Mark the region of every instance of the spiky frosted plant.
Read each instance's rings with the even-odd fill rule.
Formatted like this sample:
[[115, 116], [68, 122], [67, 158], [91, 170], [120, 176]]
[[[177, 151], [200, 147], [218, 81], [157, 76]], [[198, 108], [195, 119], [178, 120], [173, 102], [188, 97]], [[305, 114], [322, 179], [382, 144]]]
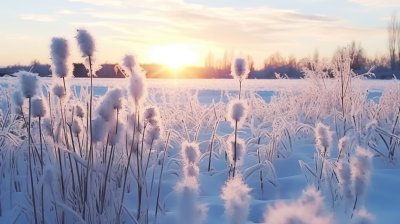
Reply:
[[351, 175], [353, 186], [353, 190], [355, 198], [353, 209], [354, 210], [356, 209], [358, 200], [364, 196], [370, 181], [370, 177], [372, 172], [372, 160], [373, 154], [365, 148], [359, 146], [356, 148], [355, 155], [350, 159], [351, 169]]
[[227, 118], [230, 122], [231, 126], [235, 127], [236, 123], [237, 123], [236, 129], [237, 128], [239, 128], [244, 122], [246, 118], [248, 109], [246, 103], [242, 100], [231, 100], [228, 104], [227, 109], [228, 111]]
[[15, 113], [20, 114], [22, 114], [23, 111], [22, 110], [24, 102], [24, 99], [20, 91], [15, 91], [12, 96], [12, 98], [15, 108], [14, 107]]
[[352, 219], [351, 224], [373, 224], [375, 219], [374, 216], [365, 209], [360, 209], [356, 211], [355, 210], [354, 217]]
[[179, 196], [178, 219], [178, 223], [184, 224], [191, 223], [195, 224], [199, 224], [203, 223], [206, 217], [207, 213], [207, 207], [204, 205], [198, 205], [197, 201], [199, 193], [199, 184], [196, 178], [186, 177], [176, 185], [175, 189]]
[[246, 222], [249, 211], [251, 199], [250, 193], [251, 189], [245, 184], [240, 176], [236, 176], [235, 178], [229, 179], [222, 189], [221, 197], [224, 202], [225, 214], [227, 219], [230, 224], [243, 224]]
[[54, 37], [56, 38], [52, 38], [51, 45], [51, 57], [53, 65], [54, 70], [53, 71], [56, 76], [63, 79], [68, 76], [68, 66], [67, 59], [69, 55], [68, 43], [66, 39], [62, 38], [60, 38]]
[[182, 143], [182, 159], [184, 164], [196, 164], [198, 161], [200, 156], [200, 152], [198, 143], [192, 142], [188, 142], [186, 141]]
[[332, 224], [333, 222], [332, 215], [324, 213], [323, 207], [324, 209], [323, 199], [320, 193], [313, 187], [309, 187], [303, 192], [301, 196], [297, 201], [291, 202], [278, 202], [274, 205], [268, 207], [266, 212], [264, 216], [264, 224], [270, 224], [272, 223], [277, 224]]

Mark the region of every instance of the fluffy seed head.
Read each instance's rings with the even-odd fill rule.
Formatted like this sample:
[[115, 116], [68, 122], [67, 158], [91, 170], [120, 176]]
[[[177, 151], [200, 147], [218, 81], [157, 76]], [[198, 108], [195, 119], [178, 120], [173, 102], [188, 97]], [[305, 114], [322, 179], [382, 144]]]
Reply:
[[238, 58], [234, 59], [231, 65], [231, 75], [236, 79], [242, 80], [247, 78], [249, 71], [249, 67], [247, 62], [246, 59], [242, 58]]
[[236, 165], [240, 166], [242, 164], [245, 153], [245, 143], [242, 139], [238, 138], [236, 140], [236, 152], [235, 149], [235, 139], [233, 135], [227, 139], [228, 148], [227, 151], [228, 158], [231, 165], [234, 164], [235, 156], [235, 152], [236, 154]]
[[52, 88], [52, 90], [53, 94], [57, 96], [58, 98], [63, 99], [65, 98], [67, 94], [65, 90], [63, 85], [58, 83], [55, 83]]
[[249, 210], [251, 199], [250, 193], [251, 189], [244, 183], [240, 176], [234, 178], [229, 180], [222, 189], [221, 197], [224, 202], [225, 214], [230, 224], [241, 224], [246, 222]]
[[93, 38], [87, 31], [83, 29], [79, 29], [76, 37], [83, 57], [93, 56], [93, 53], [95, 49], [94, 39]]
[[123, 59], [123, 66], [127, 68], [130, 71], [131, 75], [137, 66], [137, 63], [136, 58], [132, 55], [126, 55]]
[[85, 112], [83, 108], [80, 104], [76, 104], [75, 107], [75, 112], [76, 116], [80, 118], [84, 118], [85, 114]]
[[146, 130], [147, 132], [145, 136], [146, 137], [145, 139], [147, 144], [152, 144], [153, 142], [161, 137], [163, 133], [163, 130], [161, 126], [159, 125], [150, 125]]
[[109, 133], [108, 131], [109, 137], [109, 144], [112, 146], [114, 146], [122, 139], [125, 128], [123, 123], [119, 122], [118, 121], [118, 125], [114, 124], [116, 123], [114, 122], [111, 123], [115, 123], [109, 127]]
[[184, 178], [191, 177], [198, 179], [199, 175], [199, 167], [195, 164], [186, 164], [183, 166], [183, 170]]
[[355, 195], [358, 196], [363, 196], [369, 184], [370, 180], [372, 165], [372, 160], [373, 154], [369, 151], [368, 150], [358, 146], [356, 149], [355, 154], [350, 160], [351, 164], [351, 173], [354, 191]]
[[156, 125], [159, 121], [159, 112], [157, 107], [151, 106], [152, 107], [147, 107], [144, 111], [143, 115], [145, 120], [151, 124], [152, 125]]
[[66, 39], [62, 38], [53, 38], [51, 42], [51, 57], [54, 68], [54, 72], [56, 76], [60, 78], [67, 77], [68, 75], [68, 66], [67, 59], [69, 55], [68, 43]]
[[339, 153], [340, 151], [341, 157], [347, 156], [346, 155], [350, 152], [351, 144], [352, 144], [351, 139], [347, 136], [343, 136], [345, 137], [340, 138], [338, 145]]
[[92, 122], [92, 127], [93, 131], [92, 136], [93, 142], [99, 142], [103, 141], [105, 136], [107, 132], [106, 122], [100, 117], [93, 119]]
[[19, 107], [22, 107], [24, 102], [23, 96], [22, 95], [20, 91], [15, 91], [13, 94], [12, 98], [15, 105]]
[[37, 74], [36, 74], [29, 72], [24, 71], [20, 71], [20, 72], [15, 73], [15, 77], [16, 76], [20, 78], [20, 83], [22, 91], [23, 96], [26, 98], [31, 98], [36, 95], [36, 93], [38, 89], [38, 79]]
[[200, 155], [199, 145], [197, 143], [191, 142], [190, 143], [186, 141], [182, 143], [182, 159], [185, 165], [186, 164], [191, 164], [189, 163], [195, 164], [198, 162]]
[[44, 102], [41, 98], [36, 98], [31, 101], [32, 112], [32, 116], [35, 117], [44, 117], [46, 114], [46, 110], [47, 112], [46, 106]]
[[354, 197], [353, 192], [351, 187], [352, 182], [351, 169], [350, 164], [345, 160], [341, 160], [338, 164], [336, 173], [339, 181], [339, 185], [341, 193], [344, 197], [346, 201], [346, 203], [352, 203]]
[[324, 154], [327, 156], [329, 156], [330, 152], [329, 150], [332, 142], [332, 133], [329, 128], [329, 127], [320, 122], [318, 123], [317, 124], [315, 130], [316, 144], [319, 151], [322, 155]]
[[72, 123], [72, 131], [74, 135], [74, 136], [78, 136], [81, 132], [83, 130], [83, 126], [81, 120], [77, 119], [74, 119]]
[[116, 116], [116, 111], [114, 110], [120, 110], [122, 107], [122, 98], [123, 94], [121, 89], [116, 88], [109, 91], [107, 93], [103, 98], [100, 104], [97, 109], [98, 114], [106, 121], [108, 122], [113, 120]]
[[244, 121], [247, 115], [247, 106], [245, 102], [241, 100], [233, 100], [229, 102], [228, 107], [228, 116], [227, 118], [234, 127], [236, 121], [237, 122], [238, 122], [239, 127]]
[[131, 96], [134, 101], [136, 106], [142, 102], [146, 96], [147, 94], [146, 86], [145, 81], [145, 76], [141, 73], [143, 72], [135, 71], [132, 75], [129, 80], [129, 92]]

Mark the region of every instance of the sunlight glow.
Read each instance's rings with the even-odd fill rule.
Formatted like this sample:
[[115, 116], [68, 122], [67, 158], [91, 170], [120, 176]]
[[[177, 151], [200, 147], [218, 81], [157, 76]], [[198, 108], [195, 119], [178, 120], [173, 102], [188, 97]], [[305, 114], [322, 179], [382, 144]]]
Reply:
[[198, 63], [199, 56], [191, 45], [162, 45], [160, 46], [156, 46], [150, 49], [149, 55], [150, 59], [156, 63], [164, 64], [171, 67], [176, 69], [185, 65], [193, 65]]

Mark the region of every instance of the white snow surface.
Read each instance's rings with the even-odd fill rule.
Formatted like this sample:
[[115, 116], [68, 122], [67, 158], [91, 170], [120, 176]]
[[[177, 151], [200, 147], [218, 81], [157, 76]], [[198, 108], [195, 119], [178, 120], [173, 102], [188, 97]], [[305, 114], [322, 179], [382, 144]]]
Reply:
[[[316, 118], [299, 108], [294, 115], [284, 112], [293, 110], [284, 108], [297, 99], [284, 99], [286, 92], [301, 93], [312, 88], [312, 84], [306, 80], [244, 80], [242, 84], [243, 98], [250, 104], [245, 125], [239, 131], [239, 136], [245, 140], [246, 150], [240, 172], [244, 182], [250, 189], [250, 197], [246, 196], [245, 201], [249, 200], [249, 212], [245, 223], [265, 223], [268, 208], [278, 208], [284, 205], [295, 205], [300, 203], [302, 192], [311, 185], [317, 186], [317, 182], [302, 164], [307, 164], [312, 171], [315, 167], [316, 147], [313, 130], [317, 121], [323, 119], [333, 133], [332, 152], [326, 160], [319, 191], [323, 199], [323, 213], [332, 218], [330, 223], [368, 223], [397, 224], [400, 219], [400, 156], [399, 149], [395, 152], [394, 160], [389, 160], [366, 145], [361, 145], [373, 154], [371, 176], [363, 198], [358, 202], [354, 220], [350, 219], [352, 209], [346, 211], [345, 198], [340, 192], [342, 186], [336, 186], [332, 171], [335, 167], [340, 136], [335, 131], [336, 124], [341, 129], [341, 121], [328, 116]], [[143, 206], [149, 205], [149, 223], [153, 223], [159, 175], [167, 132], [172, 131], [165, 161], [161, 187], [157, 223], [176, 223], [180, 204], [176, 201], [179, 197], [174, 189], [182, 178], [182, 168], [179, 164], [180, 156], [180, 144], [185, 141], [197, 141], [200, 150], [197, 206], [205, 205], [208, 209], [204, 223], [230, 223], [224, 214], [229, 214], [234, 210], [224, 211], [224, 201], [227, 197], [221, 197], [221, 193], [229, 178], [229, 164], [224, 155], [228, 147], [227, 139], [232, 132], [232, 128], [226, 120], [226, 105], [230, 100], [235, 99], [239, 85], [237, 80], [197, 79], [147, 79], [148, 97], [144, 104], [158, 106], [164, 127], [163, 140], [152, 145], [150, 164], [146, 179], [150, 189], [152, 172], [155, 177], [151, 196]], [[11, 98], [19, 79], [9, 77], [0, 79], [0, 90], [3, 96], [0, 100], [0, 127], [4, 126], [0, 131], [0, 223], [32, 223], [33, 212], [28, 192], [29, 187], [27, 167], [21, 168], [22, 174], [17, 175], [14, 170], [7, 170], [9, 162], [5, 160], [13, 149], [18, 156], [18, 161], [22, 163], [27, 147], [26, 141], [16, 140], [20, 146], [13, 147], [14, 143], [7, 143], [6, 132], [7, 128], [3, 119], [8, 110], [4, 98], [8, 94]], [[55, 167], [44, 166], [43, 180], [35, 184], [39, 190], [42, 183], [48, 198], [47, 203], [57, 203], [57, 209], [64, 210], [68, 222], [78, 222], [83, 219], [74, 217], [81, 215], [66, 201], [62, 201], [59, 187], [54, 187], [58, 182], [59, 170]], [[354, 88], [367, 93], [368, 101], [378, 103], [382, 94], [400, 83], [394, 80], [362, 80]], [[357, 136], [357, 128], [366, 129], [361, 117], [354, 130], [348, 131], [361, 142], [365, 139], [376, 139], [378, 150], [386, 155], [386, 149], [379, 139], [381, 134], [387, 140], [390, 136], [385, 131], [391, 131], [393, 123], [387, 124], [389, 128], [380, 123], [380, 130]], [[136, 187], [132, 178], [128, 184], [129, 191], [125, 193], [122, 219], [129, 223], [136, 217], [137, 204]], [[127, 79], [94, 79], [95, 91], [95, 101], [99, 104], [99, 98], [112, 88], [126, 88]], [[69, 98], [74, 97], [84, 105], [86, 95], [84, 88], [89, 83], [87, 79], [74, 78], [65, 81], [73, 88]], [[103, 121], [93, 117], [95, 132], [93, 137], [100, 142], [106, 139]], [[208, 171], [209, 159], [209, 149], [214, 126], [219, 118], [211, 161], [211, 171]], [[275, 177], [272, 170], [251, 168], [258, 163], [260, 158], [261, 162], [269, 159], [274, 167]], [[40, 78], [44, 97], [52, 84], [52, 78]], [[45, 211], [50, 223], [56, 223], [55, 209]], [[102, 175], [107, 171], [98, 165], [91, 170], [93, 176]], [[345, 152], [354, 153], [357, 145], [349, 143]], [[398, 149], [398, 135], [400, 128], [398, 123], [393, 140]], [[84, 132], [85, 118], [79, 124], [80, 132]], [[270, 155], [267, 151], [276, 146], [277, 154]], [[84, 159], [76, 162], [83, 167], [89, 166]], [[77, 153], [64, 149], [66, 153], [80, 158]], [[121, 197], [110, 188], [110, 197]], [[332, 80], [327, 80], [325, 85], [329, 86], [337, 84]], [[122, 146], [115, 152], [124, 155], [125, 150]], [[118, 158], [117, 164], [123, 164], [127, 158]], [[271, 144], [272, 135], [276, 140], [276, 145]], [[261, 171], [264, 179], [263, 186], [260, 182]], [[311, 116], [307, 119], [300, 120], [304, 116]], [[282, 110], [280, 114], [270, 112]], [[38, 140], [34, 140], [39, 151]], [[118, 171], [117, 165], [110, 165]], [[127, 103], [128, 108], [135, 103]], [[133, 112], [126, 109], [125, 114]], [[36, 133], [33, 138], [40, 139]], [[53, 131], [62, 133], [62, 129]], [[50, 188], [58, 189], [50, 192]], [[24, 108], [28, 108], [25, 101]], [[73, 131], [77, 128], [75, 123]]]

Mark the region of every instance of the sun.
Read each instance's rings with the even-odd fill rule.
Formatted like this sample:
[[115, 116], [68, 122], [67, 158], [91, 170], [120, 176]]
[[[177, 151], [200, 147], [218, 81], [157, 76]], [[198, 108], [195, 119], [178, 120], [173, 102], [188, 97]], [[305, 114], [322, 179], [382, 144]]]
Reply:
[[163, 64], [176, 69], [185, 65], [193, 65], [198, 63], [198, 56], [193, 46], [187, 45], [162, 45], [156, 46], [151, 48], [149, 53], [150, 59], [156, 63]]

